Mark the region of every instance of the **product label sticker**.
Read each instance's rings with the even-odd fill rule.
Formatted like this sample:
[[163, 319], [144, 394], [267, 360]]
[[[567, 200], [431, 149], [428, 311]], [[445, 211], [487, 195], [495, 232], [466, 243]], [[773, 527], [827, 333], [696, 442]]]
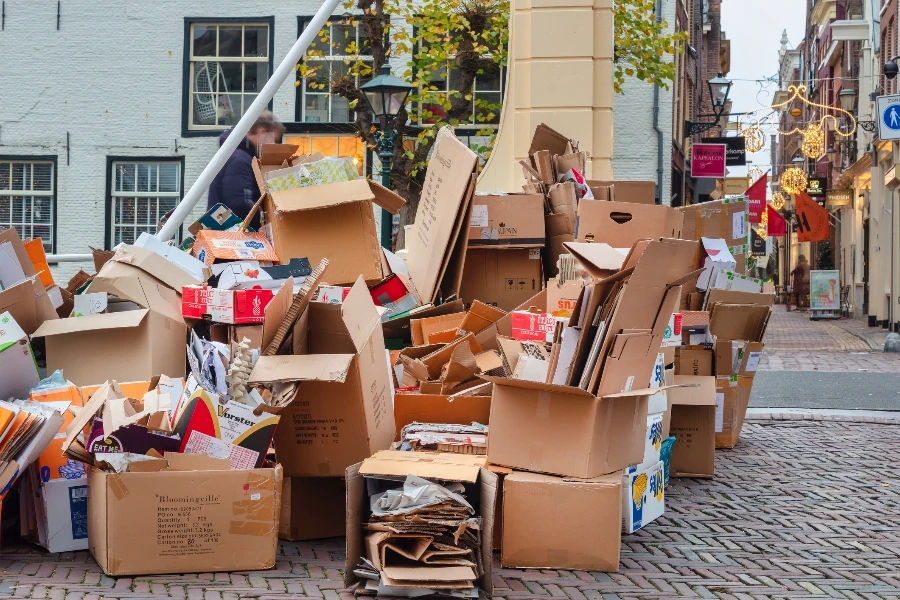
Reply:
[[472, 207], [472, 212], [470, 222], [470, 227], [488, 227], [489, 223], [489, 219], [488, 206], [484, 205], [476, 205]]
[[723, 431], [724, 409], [724, 393], [717, 393], [716, 396], [715, 430], [716, 433], [720, 433]]

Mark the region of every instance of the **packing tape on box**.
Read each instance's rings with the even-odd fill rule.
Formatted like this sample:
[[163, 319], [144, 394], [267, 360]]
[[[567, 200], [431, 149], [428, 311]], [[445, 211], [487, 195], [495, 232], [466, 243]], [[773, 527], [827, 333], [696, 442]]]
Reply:
[[536, 406], [536, 418], [541, 419], [550, 419], [550, 412], [551, 394], [547, 391], [538, 391], [538, 396]]
[[129, 494], [129, 491], [119, 474], [110, 474], [108, 481], [109, 481], [108, 486], [111, 491], [117, 500], [121, 500]]
[[271, 492], [267, 492], [264, 498], [260, 492], [250, 493], [250, 498], [238, 501], [232, 503], [232, 516], [236, 517], [240, 516], [252, 521], [266, 521], [274, 511], [274, 494]]
[[229, 528], [229, 534], [234, 535], [242, 535], [256, 537], [265, 537], [277, 535], [277, 526], [269, 514], [269, 521], [230, 521]]

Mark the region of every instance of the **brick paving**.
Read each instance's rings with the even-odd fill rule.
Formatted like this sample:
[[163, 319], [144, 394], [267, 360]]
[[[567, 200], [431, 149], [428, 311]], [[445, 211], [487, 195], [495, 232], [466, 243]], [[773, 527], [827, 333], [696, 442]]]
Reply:
[[[494, 598], [516, 600], [544, 599], [597, 600], [620, 598], [900, 598], [900, 473], [900, 425], [887, 418], [870, 418], [868, 422], [813, 421], [792, 415], [773, 415], [771, 419], [748, 422], [737, 449], [717, 452], [715, 480], [674, 479], [666, 492], [667, 512], [660, 520], [634, 535], [623, 537], [620, 573], [501, 569], [495, 563]], [[103, 598], [176, 598], [180, 600], [230, 600], [241, 598], [352, 600], [352, 594], [342, 589], [343, 539], [307, 543], [282, 543], [276, 569], [264, 572], [115, 578], [105, 577], [86, 552], [50, 555], [29, 547], [4, 548], [0, 556], [0, 595], [4, 598], [37, 598], [55, 600], [99, 600]]]
[[881, 351], [887, 332], [876, 328], [869, 328], [862, 322], [850, 319], [831, 321], [809, 321], [809, 313], [793, 311], [789, 313], [785, 311], [783, 306], [775, 305], [765, 339], [766, 348], [758, 369], [765, 371], [813, 371], [894, 373], [900, 372], [900, 354], [885, 353]]

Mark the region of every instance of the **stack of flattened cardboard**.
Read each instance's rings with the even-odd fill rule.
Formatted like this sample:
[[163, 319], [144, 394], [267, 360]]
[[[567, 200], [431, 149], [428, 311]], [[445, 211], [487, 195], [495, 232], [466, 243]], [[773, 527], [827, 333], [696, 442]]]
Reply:
[[379, 596], [406, 596], [434, 595], [477, 598], [480, 590], [488, 594], [492, 591], [491, 564], [492, 534], [497, 481], [496, 475], [485, 469], [485, 459], [454, 454], [383, 451], [347, 469], [347, 494], [348, 502], [346, 570], [345, 581], [348, 585], [359, 582], [362, 589]]

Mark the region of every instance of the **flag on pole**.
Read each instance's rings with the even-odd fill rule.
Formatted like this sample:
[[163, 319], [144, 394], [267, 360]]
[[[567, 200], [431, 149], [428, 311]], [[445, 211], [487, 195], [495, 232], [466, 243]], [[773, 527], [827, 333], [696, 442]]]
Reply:
[[813, 200], [806, 193], [801, 191], [795, 195], [796, 214], [799, 225], [798, 232], [798, 241], [803, 242], [817, 242], [827, 240], [830, 233], [829, 212]]
[[762, 220], [762, 215], [766, 205], [766, 192], [768, 172], [763, 175], [746, 190], [745, 195], [748, 199], [748, 209], [749, 223], [754, 224], [759, 224]]
[[767, 230], [769, 236], [786, 236], [787, 232], [787, 228], [785, 220], [778, 211], [774, 209], [771, 205], [767, 205], [767, 213], [768, 217]]

